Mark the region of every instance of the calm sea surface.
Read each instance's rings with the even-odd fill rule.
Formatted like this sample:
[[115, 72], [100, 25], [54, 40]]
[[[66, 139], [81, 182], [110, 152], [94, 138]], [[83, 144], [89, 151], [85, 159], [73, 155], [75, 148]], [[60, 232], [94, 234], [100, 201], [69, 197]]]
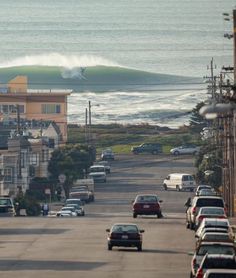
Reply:
[[[30, 0], [0, 0], [0, 82], [4, 83], [16, 74], [25, 74], [33, 69], [28, 67], [34, 66], [34, 76], [30, 76], [29, 83], [33, 88], [35, 83], [40, 83], [44, 89], [43, 74], [49, 70], [48, 76], [55, 82], [51, 86], [60, 87], [62, 78], [68, 88], [72, 88], [75, 92], [69, 99], [69, 121], [84, 124], [84, 111], [90, 99], [92, 103], [93, 121], [99, 123], [135, 123], [146, 122], [163, 125], [178, 126], [188, 121], [188, 112], [201, 100], [206, 97], [205, 91], [200, 84], [199, 79], [208, 74], [207, 67], [212, 57], [217, 65], [216, 74], [223, 65], [232, 65], [233, 41], [223, 37], [224, 33], [230, 33], [232, 29], [232, 21], [225, 21], [221, 13], [228, 12], [232, 16], [232, 11], [236, 4], [236, 0], [144, 0], [66, 0], [42, 0], [38, 1]], [[189, 77], [189, 90], [180, 86], [182, 77], [185, 84], [185, 77]], [[51, 67], [57, 68], [60, 76], [56, 75], [54, 71], [50, 71]], [[148, 87], [146, 81], [151, 79], [154, 87]], [[77, 87], [71, 86], [70, 81], [77, 82]], [[99, 83], [100, 91], [94, 84]], [[168, 75], [164, 80], [162, 74]], [[166, 83], [172, 87], [165, 88]], [[180, 79], [172, 78], [177, 75]], [[86, 86], [81, 87], [84, 81]]]

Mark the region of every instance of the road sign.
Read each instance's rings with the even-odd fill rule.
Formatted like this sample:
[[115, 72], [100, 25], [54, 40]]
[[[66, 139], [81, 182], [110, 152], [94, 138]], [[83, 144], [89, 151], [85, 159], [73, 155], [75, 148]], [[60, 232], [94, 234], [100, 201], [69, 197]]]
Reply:
[[46, 188], [45, 191], [46, 196], [47, 195], [51, 195], [51, 191], [50, 188]]
[[60, 174], [58, 177], [58, 178], [60, 182], [60, 183], [64, 183], [66, 179], [66, 176], [64, 174]]

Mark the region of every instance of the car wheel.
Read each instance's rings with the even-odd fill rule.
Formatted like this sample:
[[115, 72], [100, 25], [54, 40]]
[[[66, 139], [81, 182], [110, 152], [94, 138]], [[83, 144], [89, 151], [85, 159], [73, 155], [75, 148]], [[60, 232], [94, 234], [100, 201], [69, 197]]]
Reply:
[[137, 246], [137, 250], [140, 251], [142, 251], [142, 245], [141, 244]]
[[176, 156], [180, 154], [179, 151], [175, 151], [174, 154], [175, 156], [176, 154]]
[[186, 222], [186, 228], [189, 229], [190, 227], [190, 226], [189, 222]]
[[108, 250], [112, 250], [112, 245], [110, 244], [108, 244]]
[[179, 193], [181, 191], [179, 185], [176, 185], [176, 189]]
[[163, 216], [161, 212], [160, 211], [157, 215], [157, 218], [162, 218]]
[[133, 213], [133, 218], [137, 218], [137, 214], [135, 213]]
[[190, 222], [190, 229], [193, 230], [194, 230], [194, 225], [195, 227], [194, 223]]
[[194, 278], [194, 277], [192, 273], [192, 271], [190, 274], [190, 278]]
[[167, 188], [168, 189], [166, 184], [163, 185], [165, 191], [166, 190], [167, 192]]

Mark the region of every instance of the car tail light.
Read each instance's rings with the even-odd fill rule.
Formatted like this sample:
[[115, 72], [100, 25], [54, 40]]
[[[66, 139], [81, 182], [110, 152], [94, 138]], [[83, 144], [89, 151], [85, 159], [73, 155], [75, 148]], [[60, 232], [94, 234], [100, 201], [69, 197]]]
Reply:
[[228, 214], [228, 210], [227, 207], [224, 207], [224, 211], [226, 215]]
[[196, 275], [196, 278], [203, 278], [204, 272], [203, 274], [203, 269], [201, 268], [199, 268]]
[[195, 269], [196, 263], [196, 259], [195, 257], [192, 261], [192, 268]]
[[136, 203], [133, 204], [133, 209], [139, 209], [140, 208], [140, 204]]
[[120, 238], [120, 234], [112, 232], [112, 234], [111, 232], [109, 237], [111, 238], [109, 239], [115, 239]]
[[202, 221], [205, 217], [206, 216], [200, 215], [198, 218], [198, 220]]
[[217, 216], [217, 218], [224, 219], [228, 218], [224, 215], [220, 215], [222, 216]]
[[193, 207], [192, 209], [192, 213], [195, 214], [196, 212], [196, 207]]
[[160, 207], [159, 203], [156, 203], [155, 206], [158, 210]]

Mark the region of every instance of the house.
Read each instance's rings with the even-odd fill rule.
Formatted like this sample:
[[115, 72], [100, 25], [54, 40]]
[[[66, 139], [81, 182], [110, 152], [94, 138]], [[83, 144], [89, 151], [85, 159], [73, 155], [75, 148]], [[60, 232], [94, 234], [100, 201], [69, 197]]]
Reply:
[[67, 141], [67, 97], [71, 94], [72, 90], [36, 90], [28, 89], [28, 81], [27, 76], [18, 76], [8, 82], [7, 86], [0, 86], [0, 122], [6, 125], [10, 123], [14, 123], [19, 125], [24, 129], [24, 122], [35, 121], [43, 121], [54, 122], [59, 128], [61, 135], [60, 142], [58, 143], [62, 144]]
[[31, 181], [33, 177], [48, 178], [48, 165], [52, 151], [59, 146], [67, 141], [67, 97], [72, 92], [67, 90], [28, 90], [28, 81], [26, 76], [18, 76], [8, 83], [6, 87], [0, 85], [0, 195], [4, 194], [15, 195], [19, 188], [24, 192], [28, 189]]

